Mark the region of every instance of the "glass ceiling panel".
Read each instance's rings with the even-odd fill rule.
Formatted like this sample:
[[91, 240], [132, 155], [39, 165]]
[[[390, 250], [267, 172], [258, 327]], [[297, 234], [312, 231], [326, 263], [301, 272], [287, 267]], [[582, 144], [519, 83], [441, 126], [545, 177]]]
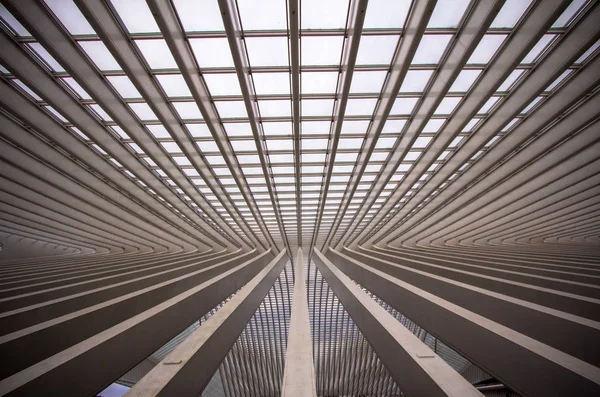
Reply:
[[341, 58], [341, 54], [343, 43], [343, 36], [303, 36], [301, 39], [301, 65], [339, 65]]
[[387, 71], [356, 71], [353, 75], [350, 89], [350, 93], [376, 93], [378, 94], [381, 90], [384, 81], [387, 75]]
[[302, 94], [334, 94], [336, 89], [338, 74], [337, 72], [303, 72], [301, 75], [301, 90]]
[[342, 125], [341, 134], [361, 134], [361, 135], [365, 133], [371, 121], [365, 120], [346, 120]]
[[411, 64], [437, 64], [453, 36], [451, 35], [423, 35]]
[[237, 0], [237, 4], [243, 29], [246, 30], [272, 30], [279, 29], [283, 30], [287, 29], [287, 25], [286, 2], [281, 0]]
[[163, 125], [146, 125], [146, 129], [147, 127], [154, 137], [159, 138], [171, 138], [171, 136]]
[[364, 36], [364, 34], [361, 38], [355, 65], [381, 64], [384, 65], [389, 65], [391, 62], [398, 42], [399, 36], [397, 35], [384, 35]]
[[189, 41], [197, 61], [200, 68], [211, 67], [233, 67], [234, 64], [229, 44], [226, 38], [191, 38]]
[[411, 0], [373, 0], [368, 3], [364, 24], [364, 28], [401, 28], [403, 27], [411, 5]]
[[352, 98], [347, 101], [346, 111], [345, 114], [350, 116], [352, 115], [371, 116], [377, 103], [377, 99], [356, 99]]
[[217, 1], [207, 0], [173, 0], [175, 8], [185, 31], [224, 31], [224, 28], [220, 11]]
[[119, 15], [125, 26], [130, 33], [147, 33], [158, 32], [160, 31], [152, 14], [145, 0], [110, 0], [113, 6]]
[[432, 70], [409, 70], [406, 74], [404, 80], [400, 89], [400, 92], [423, 92], [433, 72]]
[[206, 124], [185, 124], [185, 125], [192, 136], [193, 137], [199, 138], [208, 137], [212, 137], [210, 130]]
[[93, 104], [89, 107], [104, 121], [112, 121], [112, 119], [108, 114], [101, 106], [96, 104]]
[[522, 69], [517, 69], [512, 72], [498, 88], [497, 91], [505, 91], [511, 88], [515, 82], [516, 81], [522, 76], [525, 71]]
[[251, 67], [266, 66], [288, 66], [288, 45], [286, 37], [247, 37], [245, 40]]
[[44, 1], [55, 15], [72, 35], [85, 34], [94, 34], [96, 33], [86, 19], [72, 0], [44, 0]]
[[182, 75], [178, 74], [167, 74], [163, 75], [157, 75], [155, 76], [168, 97], [191, 97], [192, 95]]
[[21, 81], [17, 79], [12, 79], [11, 81], [22, 89], [28, 94], [34, 98], [35, 100], [40, 101], [43, 99]]
[[183, 119], [202, 119], [203, 117], [200, 110], [195, 102], [172, 102], [173, 105], [179, 116]]
[[491, 59], [507, 37], [507, 35], [493, 35], [489, 34], [483, 36], [483, 37], [467, 62], [467, 64], [487, 64]]
[[226, 101], [222, 102], [214, 102], [221, 118], [248, 118], [248, 117], [245, 105], [243, 101]]
[[403, 97], [399, 97], [395, 100], [389, 115], [410, 115], [413, 111], [419, 99], [419, 98], [415, 97], [411, 97], [407, 98]]
[[290, 95], [290, 74], [286, 72], [287, 73], [254, 73], [252, 74], [256, 95], [272, 95], [281, 94]]
[[140, 119], [141, 120], [158, 120], [158, 118], [157, 117], [148, 104], [144, 103], [130, 103], [129, 106]]
[[481, 73], [481, 70], [462, 70], [459, 74], [450, 88], [448, 92], [467, 92]]
[[123, 98], [127, 99], [132, 98], [140, 98], [142, 97], [138, 90], [127, 76], [107, 76], [106, 78], [119, 94]]
[[[292, 135], [292, 122], [264, 122], [262, 123], [264, 135]], [[249, 126], [248, 124], [248, 128], [250, 128]]]
[[345, 27], [349, 1], [347, 0], [329, 0], [325, 1], [319, 0], [301, 0], [300, 4], [301, 20], [301, 29], [340, 29]]
[[258, 102], [262, 118], [263, 117], [291, 117], [291, 102], [288, 100], [262, 100]]
[[521, 61], [521, 63], [534, 63], [537, 59], [548, 46], [554, 39], [557, 36], [553, 34], [547, 34], [542, 37], [525, 57]]
[[301, 100], [301, 113], [303, 117], [312, 116], [331, 116], [333, 109], [334, 99], [310, 99], [306, 100]]
[[18, 36], [32, 36], [5, 7], [0, 3], [0, 16], [10, 27]]
[[78, 43], [94, 63], [101, 71], [114, 70], [122, 70], [120, 66], [114, 58], [106, 46], [100, 41], [78, 41]]
[[445, 97], [440, 103], [435, 111], [434, 110], [434, 115], [441, 115], [439, 114], [447, 115], [451, 114], [457, 106], [458, 104], [462, 99], [462, 97]]
[[331, 125], [331, 121], [303, 121], [301, 125], [302, 135], [309, 135], [324, 134], [328, 136]]
[[427, 26], [429, 28], [454, 28], [458, 26], [466, 9], [470, 2], [470, 0], [438, 0], [435, 8], [431, 16]]
[[499, 12], [494, 20], [491, 24], [491, 28], [513, 28], [520, 19], [527, 9], [533, 0], [507, 0]]
[[151, 69], [156, 69], [171, 68], [176, 69], [177, 65], [164, 39], [152, 39], [148, 40], [136, 40], [134, 41], [143, 55]]
[[572, 19], [586, 2], [586, 0], [573, 0], [567, 8], [561, 15], [553, 24], [552, 27], [564, 27], [568, 26]]
[[72, 78], [71, 77], [67, 77], [62, 79], [81, 99], [91, 99], [90, 95]]
[[31, 43], [27, 45], [55, 72], [64, 72], [65, 70], [60, 63], [53, 58], [40, 43]]
[[203, 76], [211, 95], [216, 96], [227, 96], [231, 95], [238, 96], [242, 96], [242, 94], [237, 74], [233, 73], [225, 73], [221, 74], [205, 73]]

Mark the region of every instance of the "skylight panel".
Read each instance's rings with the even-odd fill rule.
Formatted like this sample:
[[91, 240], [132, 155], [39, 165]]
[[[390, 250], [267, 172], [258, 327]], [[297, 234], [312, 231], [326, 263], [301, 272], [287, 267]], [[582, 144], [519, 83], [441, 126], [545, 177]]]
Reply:
[[432, 70], [409, 70], [406, 74], [404, 80], [400, 89], [400, 92], [423, 92], [429, 81], [433, 72]]
[[539, 103], [543, 98], [544, 97], [538, 96], [523, 109], [520, 113], [525, 114], [523, 113], [527, 113]]
[[288, 66], [288, 48], [287, 37], [247, 37], [245, 40], [251, 67], [266, 66]]
[[349, 2], [348, 0], [330, 0], [326, 1], [318, 0], [302, 0], [300, 9], [301, 15], [301, 29], [337, 29], [344, 28], [346, 24], [346, 20]]
[[[341, 162], [354, 162], [356, 161], [358, 157], [358, 153], [357, 152], [353, 153], [349, 153], [341, 152], [336, 154], [336, 163]], [[323, 162], [325, 158], [325, 154], [323, 154]]]
[[173, 0], [177, 13], [185, 31], [224, 31], [221, 13], [217, 2], [213, 1], [183, 0]]
[[339, 65], [341, 58], [341, 54], [344, 36], [303, 36], [301, 39], [301, 65]]
[[260, 111], [262, 117], [291, 117], [291, 102], [288, 100], [262, 100], [258, 102]]
[[249, 123], [224, 123], [223, 125], [228, 136], [252, 136], [252, 131]]
[[479, 110], [477, 113], [480, 114], [484, 114], [488, 113], [493, 106], [497, 103], [500, 98], [500, 97], [495, 96], [491, 96], [487, 101]]
[[411, 5], [411, 0], [373, 0], [368, 3], [364, 24], [364, 28], [401, 28], [403, 27]]
[[206, 160], [208, 161], [210, 165], [224, 165], [226, 164], [224, 159], [223, 156], [219, 155], [215, 155], [211, 156], [205, 156]]
[[65, 123], [69, 122], [68, 121], [63, 115], [51, 106], [44, 106], [44, 108], [52, 114], [62, 122]]
[[160, 144], [162, 145], [165, 150], [169, 153], [180, 153], [182, 152], [180, 147], [174, 142], [161, 142]]
[[[262, 125], [264, 134], [268, 136], [279, 135], [292, 135], [292, 126], [291, 122], [263, 122]], [[249, 125], [248, 123], [248, 128], [250, 128]], [[251, 130], [250, 133], [251, 135]]]
[[467, 64], [487, 64], [491, 59], [500, 47], [508, 35], [489, 34], [483, 35], [483, 37], [471, 55], [471, 56], [467, 62]]
[[285, 140], [268, 140], [266, 141], [267, 147], [269, 152], [276, 151], [292, 151], [293, 149], [293, 140], [289, 139]]
[[[342, 125], [341, 130], [341, 135], [350, 134], [358, 134], [363, 135], [365, 134], [370, 123], [370, 120], [345, 120]], [[329, 130], [328, 128], [327, 134]]]
[[466, 92], [469, 90], [481, 73], [481, 70], [462, 70], [459, 74], [450, 88], [448, 92]]
[[411, 115], [419, 99], [418, 97], [397, 97], [394, 103], [390, 112], [390, 115]]
[[[144, 154], [144, 152], [139, 145], [138, 145], [134, 143], [129, 143], [128, 146], [137, 154]], [[162, 176], [166, 176], [166, 174], [161, 170], [157, 170], [158, 173]]]
[[507, 0], [499, 12], [494, 20], [491, 25], [492, 28], [513, 28], [516, 24], [521, 18], [533, 0]]
[[202, 68], [223, 67], [234, 67], [233, 60], [227, 39], [223, 37], [218, 38], [200, 39], [189, 39], [189, 41], [199, 66]]
[[418, 137], [415, 141], [412, 147], [414, 149], [422, 148], [426, 148], [429, 144], [432, 139], [432, 137]]
[[338, 142], [338, 149], [360, 149], [364, 140], [364, 138], [340, 138]]
[[398, 42], [399, 36], [397, 35], [380, 35], [364, 36], [364, 34], [361, 38], [356, 60], [356, 65], [369, 65], [376, 64], [389, 65], [391, 62]]
[[396, 172], [405, 172], [409, 171], [412, 167], [412, 164], [410, 163], [400, 163], [396, 170]]
[[552, 27], [566, 27], [569, 25], [573, 18], [579, 11], [586, 2], [586, 0], [573, 0], [571, 3], [561, 15], [553, 24]]
[[475, 126], [481, 119], [482, 118], [473, 118], [468, 122], [462, 130], [462, 132], [471, 132]]
[[101, 106], [96, 104], [89, 105], [89, 107], [104, 121], [112, 121], [112, 119], [108, 114]]
[[231, 145], [236, 152], [256, 152], [257, 150], [256, 144], [254, 140], [234, 140], [236, 141], [231, 141]]
[[31, 43], [27, 45], [34, 51], [37, 56], [45, 62], [52, 71], [59, 72], [64, 72], [65, 70], [59, 62], [49, 54], [45, 48], [39, 43]]
[[264, 30], [287, 29], [287, 23], [286, 2], [279, 0], [263, 0], [259, 1], [251, 0], [237, 0], [237, 4], [243, 29], [246, 30]]
[[5, 7], [0, 3], [0, 16], [13, 31], [19, 36], [32, 36]]
[[193, 124], [185, 124], [192, 137], [196, 138], [211, 137], [212, 137], [210, 130], [206, 124], [202, 123], [195, 123]]
[[412, 60], [412, 64], [437, 64], [447, 47], [453, 35], [438, 35], [424, 34], [422, 37], [416, 52]]
[[331, 121], [303, 121], [301, 125], [302, 132], [302, 136], [308, 135], [323, 134], [328, 135], [331, 125]]
[[131, 139], [127, 133], [119, 126], [111, 126], [112, 130], [122, 139], [130, 140]]
[[127, 76], [107, 76], [106, 78], [119, 94], [122, 97], [126, 99], [133, 98], [140, 98], [142, 97], [138, 90]]
[[567, 78], [573, 71], [572, 69], [567, 69], [554, 81], [543, 91], [551, 91], [555, 88]]
[[[334, 94], [337, 86], [338, 74], [337, 72], [303, 72], [301, 75], [301, 90], [302, 94]], [[353, 81], [356, 75], [353, 77]]]
[[457, 137], [456, 136], [450, 144], [449, 144], [447, 148], [450, 149], [454, 149], [458, 147], [461, 142], [462, 142], [464, 138], [460, 136]]
[[55, 16], [56, 16], [72, 35], [85, 34], [94, 34], [96, 33], [86, 19], [72, 0], [44, 0]]
[[5, 67], [0, 64], [0, 72], [4, 74], [8, 74], [10, 73]]
[[203, 153], [211, 152], [215, 152], [220, 153], [220, 151], [216, 142], [212, 141], [200, 141], [196, 142], [197, 145]]
[[393, 137], [394, 138], [384, 137], [380, 137], [377, 141], [375, 147], [375, 149], [392, 149], [394, 146], [397, 140], [397, 138]]
[[307, 100], [301, 100], [301, 112], [303, 117], [312, 116], [331, 116], [333, 108], [334, 100], [332, 99], [311, 99]]
[[392, 120], [388, 119], [385, 123], [383, 129], [382, 128], [382, 133], [401, 133], [404, 128], [406, 124], [406, 120]]
[[281, 94], [290, 95], [290, 74], [286, 72], [284, 73], [254, 73], [252, 74], [256, 95], [274, 95]]
[[329, 140], [327, 139], [302, 139], [302, 150], [323, 150], [323, 151], [327, 150]]
[[384, 81], [387, 75], [387, 71], [356, 71], [353, 75], [350, 89], [350, 93], [380, 93]]
[[176, 156], [171, 158], [173, 158], [173, 159], [176, 163], [177, 164], [181, 166], [191, 166], [191, 162], [190, 161], [187, 157], [183, 156]]
[[590, 57], [592, 53], [594, 53], [600, 46], [600, 40], [593, 45], [580, 57], [575, 61], [575, 64], [580, 64], [582, 63]]
[[540, 56], [553, 40], [555, 39], [556, 35], [552, 34], [547, 34], [542, 37], [525, 57], [521, 61], [521, 63], [532, 63], [537, 61]]
[[327, 154], [313, 153], [302, 153], [302, 162], [305, 163], [324, 163], [326, 155]]
[[151, 133], [155, 138], [171, 138], [171, 136], [163, 125], [146, 125], [146, 127]]
[[448, 115], [452, 113], [456, 108], [462, 99], [462, 97], [445, 97], [440, 103], [437, 108], [434, 112], [434, 115]]
[[180, 74], [167, 74], [163, 75], [156, 75], [156, 78], [168, 97], [192, 97], [191, 93], [182, 75]]
[[144, 103], [128, 103], [129, 106], [139, 118], [141, 120], [158, 120], [157, 116], [155, 114], [149, 106], [148, 104]]
[[180, 117], [185, 120], [188, 119], [203, 119], [202, 113], [195, 102], [172, 102], [172, 104], [175, 109]]
[[78, 43], [96, 66], [102, 71], [115, 70], [122, 70], [120, 66], [103, 42], [99, 41], [78, 41]]
[[212, 96], [242, 96], [242, 94], [237, 74], [233, 73], [215, 74], [210, 74], [206, 73], [203, 76], [209, 90]]
[[446, 119], [430, 119], [424, 127], [422, 132], [429, 133], [437, 133], [444, 123], [445, 123]]
[[522, 76], [525, 71], [522, 69], [516, 69], [509, 75], [497, 90], [498, 91], [505, 91], [509, 90], [518, 79]]
[[145, 33], [160, 32], [155, 20], [145, 0], [110, 0], [113, 6], [119, 15], [125, 26], [130, 33]]
[[352, 98], [347, 101], [346, 111], [345, 114], [350, 116], [351, 115], [358, 115], [371, 116], [377, 103], [377, 99], [360, 99]]
[[156, 69], [171, 68], [176, 69], [178, 66], [165, 40], [163, 39], [145, 39], [143, 40], [136, 40], [134, 41], [144, 57], [151, 69]]
[[17, 79], [12, 79], [11, 81], [18, 86], [37, 101], [41, 101], [43, 99], [42, 98], [21, 81]]
[[248, 117], [244, 101], [220, 101], [214, 103], [217, 109], [221, 118], [248, 118]]
[[70, 77], [65, 77], [67, 78], [62, 78], [63, 82], [70, 88], [71, 88], [79, 98], [84, 99], [91, 99], [91, 97], [74, 79]]
[[278, 154], [276, 155], [269, 155], [269, 158], [271, 162], [271, 164], [287, 164], [294, 163], [294, 156], [291, 154]]
[[411, 151], [406, 154], [403, 160], [404, 161], [416, 161], [420, 156], [422, 152], [420, 151]]
[[427, 26], [429, 28], [456, 28], [460, 22], [465, 11], [471, 0], [438, 0], [435, 8], [431, 16]]

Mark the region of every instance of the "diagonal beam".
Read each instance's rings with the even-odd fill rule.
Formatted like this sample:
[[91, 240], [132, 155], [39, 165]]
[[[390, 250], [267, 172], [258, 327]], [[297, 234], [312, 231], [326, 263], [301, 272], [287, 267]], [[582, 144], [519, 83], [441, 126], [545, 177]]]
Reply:
[[270, 167], [270, 163], [268, 157], [263, 148], [264, 140], [260, 118], [260, 114], [256, 98], [253, 81], [250, 72], [250, 67], [243, 36], [243, 31], [241, 25], [240, 18], [235, 0], [219, 0], [218, 2], [237, 74], [250, 124], [256, 144], [257, 150], [270, 198], [276, 217], [282, 239], [290, 257], [293, 257], [288, 238], [285, 229], [277, 197], [272, 181], [272, 177], [269, 171]]
[[127, 397], [146, 396], [150, 397], [185, 396], [194, 397], [200, 395], [248, 322], [281, 272], [288, 259], [285, 255], [285, 251], [281, 251], [278, 256], [269, 263], [252, 279], [228, 302], [204, 323], [127, 393]]
[[304, 277], [303, 252], [299, 247], [297, 254], [295, 266], [295, 275], [293, 299], [290, 322], [284, 375], [283, 379], [281, 397], [317, 397], [316, 388], [309, 315], [308, 310], [308, 303], [306, 282]]

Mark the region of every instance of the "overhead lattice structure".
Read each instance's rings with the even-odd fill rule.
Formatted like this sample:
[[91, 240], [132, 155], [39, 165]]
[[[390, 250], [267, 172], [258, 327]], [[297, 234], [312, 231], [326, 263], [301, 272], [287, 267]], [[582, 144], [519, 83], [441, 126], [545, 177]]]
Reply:
[[600, 123], [600, 4], [591, 0], [0, 0], [0, 358], [0, 395], [97, 395], [114, 382], [131, 388], [128, 396], [355, 396], [600, 395]]

